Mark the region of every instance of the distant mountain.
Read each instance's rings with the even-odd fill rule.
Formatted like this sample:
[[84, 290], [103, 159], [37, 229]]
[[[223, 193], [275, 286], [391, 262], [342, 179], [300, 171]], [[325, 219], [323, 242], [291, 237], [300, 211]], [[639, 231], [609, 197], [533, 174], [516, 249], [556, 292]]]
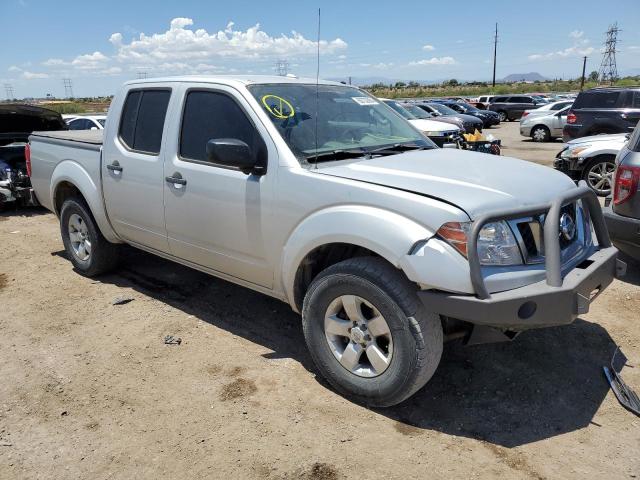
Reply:
[[511, 74], [507, 76], [502, 79], [503, 82], [525, 82], [544, 81], [548, 79], [536, 72], [531, 72], [529, 73], [519, 73]]

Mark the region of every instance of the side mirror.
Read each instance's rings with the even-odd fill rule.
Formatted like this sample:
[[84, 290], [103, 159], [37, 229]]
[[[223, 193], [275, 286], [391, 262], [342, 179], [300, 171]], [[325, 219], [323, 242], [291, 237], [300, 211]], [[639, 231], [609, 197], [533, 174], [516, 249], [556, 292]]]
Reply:
[[206, 156], [209, 161], [219, 164], [240, 169], [243, 173], [248, 174], [252, 173], [257, 163], [256, 158], [251, 149], [245, 142], [237, 139], [225, 138], [219, 139], [212, 139], [207, 142], [206, 147]]
[[94, 126], [89, 129], [91, 130], [98, 130], [98, 128]]

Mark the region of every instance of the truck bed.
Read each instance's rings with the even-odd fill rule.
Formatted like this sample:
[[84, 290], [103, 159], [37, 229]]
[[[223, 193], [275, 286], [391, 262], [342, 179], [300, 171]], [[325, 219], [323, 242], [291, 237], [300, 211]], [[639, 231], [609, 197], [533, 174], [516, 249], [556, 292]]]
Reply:
[[103, 130], [71, 130], [67, 131], [37, 131], [32, 133], [30, 137], [38, 137], [38, 141], [42, 141], [48, 143], [62, 143], [71, 142], [95, 145], [99, 148], [103, 142]]

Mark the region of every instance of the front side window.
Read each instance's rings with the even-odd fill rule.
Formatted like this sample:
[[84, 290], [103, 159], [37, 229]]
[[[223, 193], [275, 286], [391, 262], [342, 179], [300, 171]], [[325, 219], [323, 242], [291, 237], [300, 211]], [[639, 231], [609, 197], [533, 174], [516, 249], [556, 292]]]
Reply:
[[84, 119], [76, 119], [69, 122], [69, 130], [85, 130], [90, 128], [88, 125], [88, 120]]
[[261, 136], [243, 110], [234, 99], [225, 93], [209, 91], [190, 91], [187, 95], [183, 115], [179, 152], [181, 157], [186, 159], [207, 162], [206, 147], [208, 140], [229, 138], [244, 141], [255, 153], [260, 150], [262, 143]]
[[139, 152], [157, 155], [160, 151], [163, 128], [171, 92], [167, 90], [138, 90], [129, 92], [123, 108], [119, 131], [119, 135], [122, 142], [131, 149]]
[[269, 117], [294, 154], [302, 161], [311, 161], [315, 157], [338, 151], [345, 152], [364, 152], [378, 148], [402, 144], [418, 145], [422, 148], [433, 148], [432, 143], [412, 127], [410, 123], [396, 114], [389, 106], [355, 87], [333, 85], [297, 84], [258, 84], [247, 86], [250, 92]]

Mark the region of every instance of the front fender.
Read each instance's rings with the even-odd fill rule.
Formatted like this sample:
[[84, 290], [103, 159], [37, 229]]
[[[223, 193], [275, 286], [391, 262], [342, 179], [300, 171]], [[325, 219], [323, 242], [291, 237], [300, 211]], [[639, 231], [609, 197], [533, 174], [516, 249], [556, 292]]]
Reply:
[[346, 243], [366, 248], [376, 253], [398, 268], [402, 259], [416, 242], [430, 238], [434, 235], [433, 231], [401, 215], [378, 208], [358, 205], [348, 205], [327, 208], [313, 213], [297, 225], [286, 242], [283, 253], [282, 268], [282, 287], [289, 302], [295, 311], [294, 288], [296, 272], [303, 259], [314, 249], [323, 245], [334, 243]]
[[[58, 189], [62, 182], [67, 182], [75, 186], [80, 192], [86, 201], [103, 236], [109, 241], [115, 243], [122, 242], [112, 228], [107, 218], [100, 185], [97, 185], [89, 173], [78, 163], [72, 160], [65, 160], [56, 165], [51, 178], [51, 205], [55, 207], [55, 201]], [[55, 214], [60, 215], [59, 210]]]

